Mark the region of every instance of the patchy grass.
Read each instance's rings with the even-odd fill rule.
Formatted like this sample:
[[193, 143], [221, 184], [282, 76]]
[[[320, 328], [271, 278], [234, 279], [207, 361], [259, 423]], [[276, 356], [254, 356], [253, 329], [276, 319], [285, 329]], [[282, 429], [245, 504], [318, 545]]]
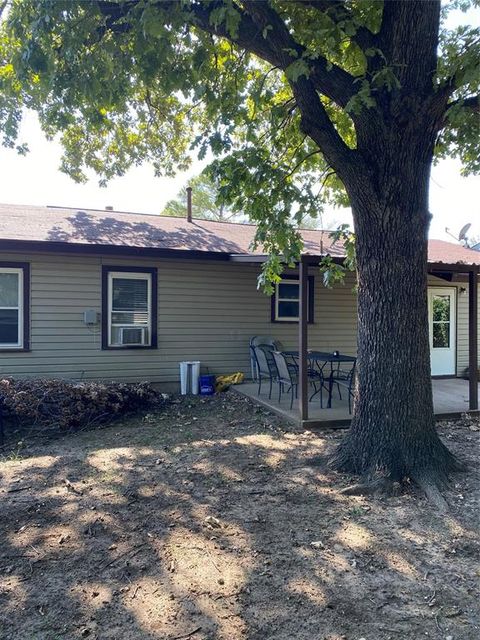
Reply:
[[326, 456], [341, 436], [341, 432], [302, 433], [232, 392], [213, 398], [198, 398], [173, 404], [163, 414], [152, 414], [104, 429], [15, 447], [12, 453], [5, 451], [0, 467], [0, 636], [2, 640], [112, 639], [275, 640], [417, 640], [421, 638], [467, 640], [479, 638], [478, 597], [479, 560], [478, 515], [478, 424], [445, 424], [440, 431], [450, 447], [471, 466], [469, 472], [456, 476], [447, 497], [452, 509], [446, 517], [439, 517], [425, 500], [413, 492], [392, 498], [343, 496], [340, 491], [351, 479], [307, 462], [313, 457]]

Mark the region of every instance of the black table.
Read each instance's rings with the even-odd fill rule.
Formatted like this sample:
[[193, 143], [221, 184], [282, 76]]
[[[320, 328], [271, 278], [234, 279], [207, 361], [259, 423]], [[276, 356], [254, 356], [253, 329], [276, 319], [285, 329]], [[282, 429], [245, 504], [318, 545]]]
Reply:
[[[312, 350], [307, 351], [307, 361], [313, 362], [317, 367], [323, 378], [329, 381], [328, 394], [328, 408], [331, 408], [333, 385], [333, 377], [335, 369], [334, 365], [338, 365], [341, 363], [351, 363], [352, 365], [356, 363], [356, 357], [343, 354], [336, 355], [332, 352], [324, 352]], [[283, 351], [284, 355], [299, 358], [299, 351]], [[330, 372], [329, 376], [325, 376], [324, 369], [330, 363]], [[322, 390], [322, 385], [310, 398], [310, 400], [318, 393]]]

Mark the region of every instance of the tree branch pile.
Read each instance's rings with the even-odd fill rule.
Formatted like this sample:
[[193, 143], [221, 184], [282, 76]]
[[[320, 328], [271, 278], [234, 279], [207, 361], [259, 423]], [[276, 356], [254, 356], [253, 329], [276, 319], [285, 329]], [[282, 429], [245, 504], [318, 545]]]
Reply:
[[122, 417], [126, 414], [155, 407], [164, 406], [167, 401], [162, 395], [155, 391], [150, 383], [84, 382], [76, 382], [54, 379], [25, 379], [21, 380], [9, 378], [0, 380], [0, 401], [4, 416], [15, 419], [21, 427], [31, 427], [41, 429], [56, 429], [62, 431], [90, 428]]

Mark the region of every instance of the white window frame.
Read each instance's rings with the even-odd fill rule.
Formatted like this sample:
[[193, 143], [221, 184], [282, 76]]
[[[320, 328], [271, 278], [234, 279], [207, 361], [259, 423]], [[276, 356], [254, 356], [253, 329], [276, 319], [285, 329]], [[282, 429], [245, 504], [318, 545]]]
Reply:
[[[280, 316], [278, 312], [279, 302], [293, 302], [298, 301], [298, 309], [300, 312], [300, 279], [297, 275], [290, 278], [282, 278], [275, 286], [275, 302], [273, 318], [273, 322], [299, 322], [300, 318], [297, 316]], [[313, 323], [314, 311], [312, 306], [313, 302], [312, 296], [313, 296], [315, 289], [314, 281], [312, 276], [307, 276], [307, 311], [308, 315], [307, 320], [308, 324]], [[298, 298], [281, 298], [279, 295], [279, 288], [281, 284], [296, 284], [298, 287]]]
[[[140, 348], [151, 347], [152, 343], [152, 273], [136, 272], [132, 270], [131, 272], [119, 271], [108, 271], [108, 347], [119, 348]], [[148, 325], [130, 324], [112, 324], [113, 302], [113, 280], [116, 278], [138, 280], [143, 280], [147, 281], [147, 303]], [[118, 326], [128, 328], [137, 328], [145, 326], [148, 331], [148, 340], [143, 344], [120, 344], [112, 342], [112, 326]]]
[[[289, 317], [279, 315], [279, 302], [287, 302], [298, 301], [299, 308], [300, 310], [300, 282], [299, 278], [285, 278], [280, 280], [276, 285], [275, 298], [275, 322], [298, 322], [300, 317], [288, 316]], [[279, 293], [279, 286], [282, 284], [296, 284], [298, 287], [298, 299], [290, 298], [280, 298]]]
[[24, 315], [25, 311], [24, 304], [24, 269], [15, 267], [0, 267], [0, 273], [14, 273], [18, 275], [18, 306], [6, 306], [0, 305], [0, 309], [4, 310], [7, 309], [14, 309], [18, 311], [18, 338], [17, 343], [0, 343], [0, 349], [5, 350], [12, 349], [16, 350], [24, 348]]

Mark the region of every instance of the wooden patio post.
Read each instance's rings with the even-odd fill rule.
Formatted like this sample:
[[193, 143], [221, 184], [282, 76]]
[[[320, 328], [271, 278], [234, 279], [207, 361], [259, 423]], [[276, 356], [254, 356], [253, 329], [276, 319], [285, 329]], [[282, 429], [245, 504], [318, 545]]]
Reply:
[[469, 272], [469, 410], [478, 410], [478, 267], [474, 267]]
[[298, 338], [299, 344], [299, 399], [300, 421], [308, 420], [308, 380], [307, 359], [308, 337], [308, 261], [306, 256], [301, 256], [299, 267], [300, 294], [299, 305], [299, 334]]

